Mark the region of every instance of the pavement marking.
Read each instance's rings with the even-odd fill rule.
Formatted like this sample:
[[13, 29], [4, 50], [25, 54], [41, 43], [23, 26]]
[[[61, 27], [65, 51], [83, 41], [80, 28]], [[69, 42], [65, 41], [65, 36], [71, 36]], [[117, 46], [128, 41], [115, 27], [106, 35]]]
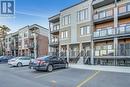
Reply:
[[101, 72], [102, 71], [98, 71], [94, 73], [94, 74], [87, 78], [76, 86], [77, 87], [81, 87], [82, 86], [89, 81], [94, 78], [97, 74]]
[[43, 75], [39, 75], [33, 78], [39, 78], [43, 77], [54, 74], [62, 72], [69, 70], [71, 69], [67, 69], [65, 70], [57, 71], [48, 73]]

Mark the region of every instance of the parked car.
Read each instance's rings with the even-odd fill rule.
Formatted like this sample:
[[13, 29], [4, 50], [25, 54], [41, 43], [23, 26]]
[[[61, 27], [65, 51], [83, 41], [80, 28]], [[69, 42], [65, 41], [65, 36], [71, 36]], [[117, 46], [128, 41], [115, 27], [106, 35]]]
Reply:
[[11, 56], [0, 56], [0, 63], [7, 63], [8, 61], [9, 60], [15, 57]]
[[35, 71], [42, 70], [46, 70], [50, 72], [54, 70], [54, 69], [61, 68], [67, 68], [68, 66], [68, 62], [64, 59], [54, 56], [43, 56], [45, 57], [41, 57], [34, 60], [31, 66], [32, 68], [33, 66], [33, 69], [37, 70]]
[[8, 63], [8, 64], [12, 66], [16, 66], [21, 67], [22, 66], [29, 65], [29, 63], [31, 59], [31, 57], [16, 57], [14, 58], [9, 60]]

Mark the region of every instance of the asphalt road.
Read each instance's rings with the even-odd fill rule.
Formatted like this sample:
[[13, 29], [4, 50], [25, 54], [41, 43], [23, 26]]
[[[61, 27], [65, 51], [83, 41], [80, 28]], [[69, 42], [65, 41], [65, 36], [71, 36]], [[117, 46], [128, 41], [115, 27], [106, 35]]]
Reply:
[[122, 73], [109, 72], [95, 71], [88, 70], [76, 69], [71, 68], [67, 69], [63, 69], [55, 70], [54, 71], [49, 73], [50, 72], [40, 72], [33, 70], [28, 69], [28, 67], [18, 67], [8, 68], [10, 67], [6, 64], [0, 64], [0, 87], [130, 87], [130, 74]]

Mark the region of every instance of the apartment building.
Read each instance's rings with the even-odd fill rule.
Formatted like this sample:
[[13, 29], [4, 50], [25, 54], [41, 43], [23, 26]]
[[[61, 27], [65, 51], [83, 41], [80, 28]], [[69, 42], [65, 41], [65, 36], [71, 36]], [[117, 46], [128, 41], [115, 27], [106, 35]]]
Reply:
[[45, 28], [39, 25], [35, 24], [31, 25], [28, 25], [20, 29], [16, 32], [11, 34], [8, 34], [6, 37], [6, 42], [4, 42], [8, 45], [7, 46], [5, 45], [7, 49], [6, 50], [6, 55], [21, 56], [30, 56], [35, 58], [49, 54], [48, 53], [48, 29]]
[[5, 47], [4, 51], [5, 49], [5, 54], [8, 55], [12, 55], [12, 50], [11, 52], [12, 48], [11, 50], [12, 37], [12, 33], [8, 34], [5, 36], [4, 44], [5, 42], [4, 49]]
[[[82, 51], [89, 56], [91, 55], [91, 40], [92, 34], [91, 36], [92, 29], [91, 31], [92, 27], [91, 6], [91, 0], [84, 0], [79, 3], [64, 9], [59, 12], [61, 13], [57, 15], [49, 18], [50, 26], [52, 26], [50, 29], [51, 32], [50, 37], [53, 34], [58, 36], [58, 40], [55, 41], [59, 41], [57, 45], [58, 51], [60, 56], [62, 52], [63, 53], [65, 57], [66, 56], [69, 62], [77, 62], [77, 57], [79, 60], [79, 58], [83, 60], [83, 59], [79, 57], [81, 57], [81, 53]], [[58, 25], [58, 30], [55, 31], [58, 33], [52, 32], [52, 27], [54, 31], [55, 29], [55, 24], [61, 25], [59, 27]], [[53, 21], [53, 25], [51, 25], [52, 23]], [[50, 42], [52, 41], [50, 38]], [[52, 49], [51, 51], [53, 51]]]
[[93, 28], [94, 35], [93, 39], [94, 47], [94, 52], [95, 64], [116, 65], [129, 65], [130, 63], [130, 43], [130, 24], [130, 1], [128, 0], [116, 0], [116, 3], [115, 0], [104, 0], [98, 1], [100, 0], [96, 0], [94, 1], [93, 2], [93, 11], [94, 13], [93, 18], [94, 30]]
[[54, 15], [54, 16], [49, 18], [49, 27], [50, 29], [49, 34], [50, 32], [49, 39], [49, 54], [52, 55], [59, 55], [59, 36], [60, 22], [60, 14], [56, 14], [58, 15]]
[[[130, 24], [130, 1], [128, 0], [83, 0], [79, 3], [64, 9], [60, 11], [60, 12], [57, 18], [58, 18], [58, 23], [61, 27], [57, 30], [57, 34], [59, 37], [59, 42], [57, 45], [57, 49], [59, 45], [59, 51], [57, 52], [61, 53], [61, 52], [65, 54], [69, 62], [73, 62], [78, 63], [84, 62], [88, 64], [92, 64], [109, 65], [130, 65], [130, 36], [130, 32], [129, 28]], [[50, 17], [51, 20], [56, 20], [54, 15], [53, 17]], [[53, 22], [51, 21], [49, 20], [49, 22]], [[56, 22], [52, 23], [55, 24], [55, 23]]]

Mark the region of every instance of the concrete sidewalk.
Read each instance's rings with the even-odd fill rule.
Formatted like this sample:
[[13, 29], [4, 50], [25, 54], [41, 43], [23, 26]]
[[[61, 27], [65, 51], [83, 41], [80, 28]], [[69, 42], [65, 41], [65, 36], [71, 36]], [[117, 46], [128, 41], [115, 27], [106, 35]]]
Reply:
[[85, 65], [73, 64], [69, 64], [69, 67], [74, 68], [82, 69], [95, 70], [106, 71], [115, 72], [126, 73], [130, 73], [130, 67], [116, 66], [108, 66], [94, 65]]

